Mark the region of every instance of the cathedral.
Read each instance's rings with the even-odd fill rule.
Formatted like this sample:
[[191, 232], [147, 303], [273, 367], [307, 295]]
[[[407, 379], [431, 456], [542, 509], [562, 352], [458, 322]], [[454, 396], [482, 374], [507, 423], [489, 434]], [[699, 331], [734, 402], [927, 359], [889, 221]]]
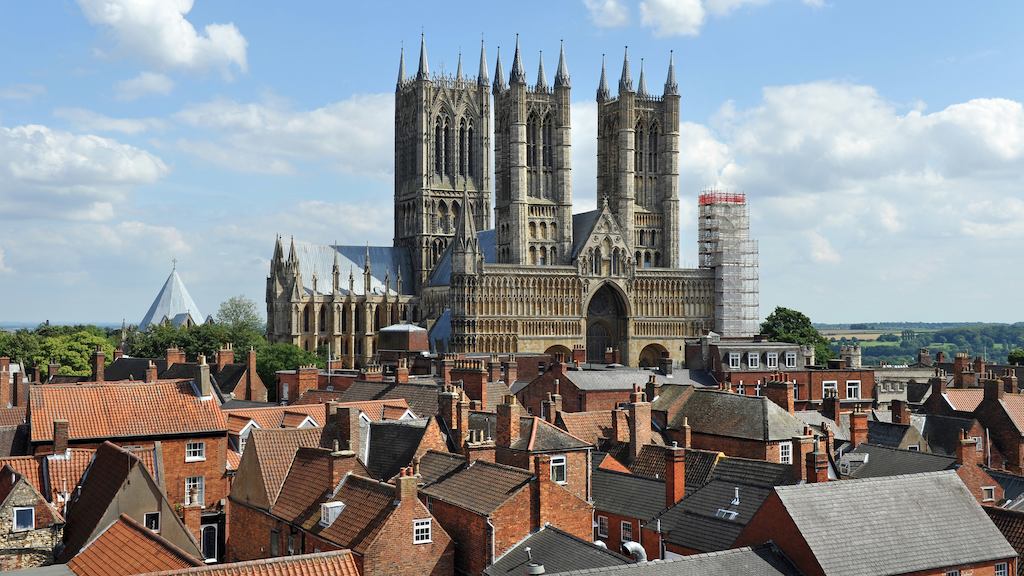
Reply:
[[332, 246], [290, 241], [286, 256], [282, 237], [277, 239], [267, 281], [268, 336], [272, 342], [290, 342], [310, 350], [323, 347], [352, 368], [373, 362], [378, 330], [394, 323], [413, 323], [428, 330], [432, 348], [439, 353], [565, 353], [585, 347], [588, 361], [604, 362], [609, 351], [624, 365], [656, 365], [666, 357], [679, 365], [685, 340], [713, 331], [725, 337], [751, 336], [758, 330], [758, 246], [749, 236], [749, 216], [745, 195], [710, 191], [698, 196], [698, 268], [680, 269], [679, 149], [680, 94], [671, 57], [662, 93], [649, 93], [643, 66], [634, 85], [627, 51], [615, 95], [610, 91], [603, 63], [598, 89], [597, 210], [573, 214], [571, 83], [563, 45], [550, 85], [541, 59], [533, 85], [528, 83], [517, 39], [507, 81], [499, 53], [491, 81], [482, 43], [477, 77], [465, 75], [460, 55], [455, 75], [430, 74], [425, 41], [421, 40], [417, 70], [407, 76], [403, 51], [395, 91], [394, 239], [391, 247]]

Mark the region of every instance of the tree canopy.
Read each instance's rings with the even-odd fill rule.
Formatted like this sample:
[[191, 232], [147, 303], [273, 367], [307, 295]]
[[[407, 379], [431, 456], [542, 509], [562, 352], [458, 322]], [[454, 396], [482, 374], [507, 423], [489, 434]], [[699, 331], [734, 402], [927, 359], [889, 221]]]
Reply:
[[225, 328], [229, 340], [237, 351], [247, 350], [258, 345], [263, 339], [265, 331], [265, 324], [259, 314], [257, 303], [243, 296], [239, 295], [230, 298], [222, 303], [216, 315], [216, 323]]
[[1020, 365], [1024, 365], [1024, 348], [1015, 348], [1009, 352], [1008, 357], [1008, 363], [1013, 364]]
[[282, 343], [266, 344], [257, 349], [257, 371], [261, 379], [271, 390], [271, 394], [274, 394], [272, 385], [276, 380], [276, 372], [280, 370], [291, 370], [303, 365], [314, 365], [321, 368], [325, 367], [325, 362], [320, 356], [291, 344]]
[[815, 350], [816, 362], [822, 363], [832, 358], [833, 354], [828, 341], [813, 325], [809, 317], [799, 311], [779, 306], [771, 313], [761, 325], [761, 333], [773, 340], [814, 346]]

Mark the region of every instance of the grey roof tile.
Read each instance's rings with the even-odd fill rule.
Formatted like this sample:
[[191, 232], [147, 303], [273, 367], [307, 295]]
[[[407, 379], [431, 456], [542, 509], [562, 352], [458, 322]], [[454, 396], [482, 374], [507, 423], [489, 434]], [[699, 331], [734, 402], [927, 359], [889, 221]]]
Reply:
[[543, 565], [547, 573], [555, 573], [561, 571], [626, 565], [631, 564], [632, 560], [569, 534], [551, 525], [546, 525], [540, 530], [532, 534], [507, 551], [493, 564], [483, 571], [486, 576], [514, 575], [519, 576], [524, 573], [532, 555], [533, 561]]
[[371, 422], [369, 426], [369, 445], [367, 451], [366, 469], [373, 478], [386, 481], [397, 475], [401, 468], [410, 465], [422, 439], [428, 423], [428, 419], [416, 419], [414, 420], [384, 420]]
[[801, 574], [775, 545], [769, 543], [760, 546], [739, 548], [690, 556], [676, 560], [658, 560], [641, 564], [632, 564], [616, 567], [579, 570], [557, 573], [551, 576], [580, 576], [592, 574], [607, 576], [800, 576]]
[[480, 460], [476, 460], [467, 467], [450, 475], [438, 482], [421, 490], [428, 497], [438, 499], [485, 516], [489, 515], [525, 486], [533, 477], [532, 473], [521, 469]]
[[665, 506], [665, 482], [612, 471], [598, 469], [592, 473], [592, 496], [596, 510], [628, 517], [638, 518], [645, 521], [656, 516]]
[[901, 449], [868, 443], [859, 445], [856, 449], [845, 454], [840, 461], [841, 470], [844, 462], [849, 462], [852, 454], [854, 462], [861, 459], [856, 457], [866, 456], [859, 465], [852, 465], [847, 475], [851, 478], [871, 478], [931, 472], [956, 468], [956, 461], [954, 457]]

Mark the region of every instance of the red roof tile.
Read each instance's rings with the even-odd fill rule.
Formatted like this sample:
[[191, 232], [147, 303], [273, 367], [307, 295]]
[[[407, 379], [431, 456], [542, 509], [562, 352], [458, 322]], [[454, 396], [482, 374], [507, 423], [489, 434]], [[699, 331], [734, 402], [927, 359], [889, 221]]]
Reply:
[[1007, 414], [1011, 419], [1016, 427], [1019, 433], [1024, 434], [1024, 395], [1018, 394], [1003, 394], [1001, 402]]
[[40, 493], [44, 492], [43, 483], [43, 474], [40, 459], [33, 456], [21, 456], [17, 457], [12, 457], [0, 458], [0, 469], [5, 465], [9, 465], [14, 470], [23, 476], [29, 484], [36, 488]]
[[140, 525], [125, 514], [121, 514], [119, 518], [102, 531], [99, 535], [68, 562], [68, 567], [79, 576], [126, 576], [146, 572], [202, 566], [202, 563], [162, 537]]
[[299, 447], [316, 447], [320, 445], [320, 438], [322, 430], [318, 428], [306, 428], [302, 429], [254, 429], [249, 437], [248, 443], [252, 448], [267, 491], [267, 502], [273, 505], [283, 484], [296, 452]]
[[984, 394], [984, 390], [976, 388], [972, 389], [962, 388], [947, 388], [945, 396], [950, 405], [957, 411], [969, 412], [973, 412], [982, 401]]
[[[255, 421], [260, 428], [266, 429], [295, 427], [304, 420], [305, 416], [311, 416], [318, 426], [323, 427], [326, 421], [327, 408], [325, 404], [313, 404], [309, 405], [277, 406], [268, 407], [229, 409], [223, 411], [235, 422], [231, 423], [232, 429], [242, 422], [237, 417], [246, 418]], [[293, 416], [286, 418], [287, 413], [303, 415], [297, 419]], [[237, 434], [245, 424], [241, 424], [237, 431], [231, 430]]]
[[348, 475], [335, 496], [327, 500], [344, 502], [345, 506], [336, 520], [328, 527], [319, 532], [319, 537], [326, 540], [361, 554], [365, 552], [390, 514], [395, 508], [395, 486], [356, 475]]
[[[361, 475], [369, 475], [354, 455], [344, 456], [333, 456], [330, 449], [318, 448], [299, 448], [289, 470], [278, 497], [271, 510], [273, 515], [308, 529], [319, 522], [319, 504], [324, 502], [336, 486], [335, 478], [341, 479], [349, 472]], [[336, 468], [332, 478], [331, 467], [332, 461]]]
[[594, 411], [567, 413], [563, 412], [559, 413], [559, 421], [567, 432], [580, 439], [595, 445], [600, 445], [602, 439], [613, 439], [613, 416], [618, 417], [623, 430], [629, 429], [625, 411], [602, 410]]
[[147, 574], [141, 576], [166, 576], [192, 574], [207, 576], [360, 576], [350, 549], [330, 552], [276, 558], [236, 563], [217, 565]]
[[11, 426], [17, 426], [26, 423], [26, 407], [13, 407], [11, 408], [0, 408], [0, 427]]
[[191, 381], [158, 381], [153, 383], [122, 383], [33, 386], [30, 393], [31, 411], [31, 441], [35, 442], [52, 442], [53, 420], [65, 419], [69, 421], [69, 436], [71, 440], [128, 437], [140, 437], [227, 430], [226, 418], [214, 398], [202, 399], [196, 396]]

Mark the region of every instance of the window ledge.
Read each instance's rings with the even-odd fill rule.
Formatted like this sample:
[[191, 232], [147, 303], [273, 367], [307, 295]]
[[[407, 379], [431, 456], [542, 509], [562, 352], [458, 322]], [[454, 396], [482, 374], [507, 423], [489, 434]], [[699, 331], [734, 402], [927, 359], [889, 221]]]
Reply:
[[414, 545], [428, 544], [432, 543], [432, 540], [426, 540], [424, 541], [420, 541], [414, 542]]
[[205, 461], [207, 457], [203, 456], [201, 457], [186, 457], [185, 460], [186, 463], [197, 462]]

